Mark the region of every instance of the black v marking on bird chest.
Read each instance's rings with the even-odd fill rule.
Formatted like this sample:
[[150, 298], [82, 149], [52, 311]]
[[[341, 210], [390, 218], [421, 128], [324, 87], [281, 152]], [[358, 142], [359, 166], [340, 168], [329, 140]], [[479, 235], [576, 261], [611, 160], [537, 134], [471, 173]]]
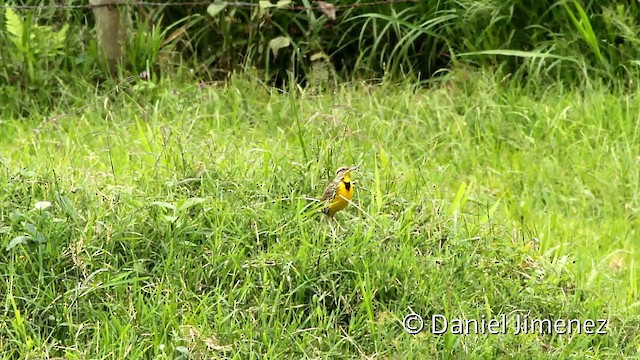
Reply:
[[345, 188], [348, 192], [350, 190], [351, 186], [351, 182], [344, 182]]

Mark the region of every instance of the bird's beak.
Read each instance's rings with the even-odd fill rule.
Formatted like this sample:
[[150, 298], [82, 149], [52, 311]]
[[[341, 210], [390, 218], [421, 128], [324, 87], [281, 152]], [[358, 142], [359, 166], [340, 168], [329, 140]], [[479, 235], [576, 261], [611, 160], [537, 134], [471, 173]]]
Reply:
[[349, 168], [348, 171], [349, 172], [353, 171], [358, 170], [359, 166], [353, 166]]

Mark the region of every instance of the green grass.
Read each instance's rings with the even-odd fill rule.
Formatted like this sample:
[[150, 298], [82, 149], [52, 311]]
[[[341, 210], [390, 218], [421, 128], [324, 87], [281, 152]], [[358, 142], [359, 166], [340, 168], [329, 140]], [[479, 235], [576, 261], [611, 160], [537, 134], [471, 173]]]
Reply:
[[[235, 78], [229, 85], [204, 87], [165, 80], [154, 88], [131, 88], [108, 93], [88, 89], [65, 103], [75, 105], [33, 115], [25, 121], [7, 119], [0, 121], [0, 350], [5, 358], [65, 357], [69, 359], [98, 358], [398, 358], [614, 358], [640, 356], [639, 272], [640, 93], [616, 94], [596, 87], [575, 91], [558, 86], [546, 89], [521, 88], [477, 73], [469, 77], [455, 77], [430, 90], [398, 85], [352, 85], [327, 95], [308, 91], [293, 96], [274, 93], [251, 81]], [[469, 319], [522, 315], [554, 319], [608, 319], [608, 335], [514, 335], [511, 324], [507, 335], [410, 334], [404, 332], [400, 320], [412, 310], [426, 318], [433, 314]], [[344, 164], [360, 164], [354, 204], [336, 216], [344, 230], [334, 230], [310, 209], [337, 167]], [[53, 203], [45, 209], [34, 207], [41, 200]]]

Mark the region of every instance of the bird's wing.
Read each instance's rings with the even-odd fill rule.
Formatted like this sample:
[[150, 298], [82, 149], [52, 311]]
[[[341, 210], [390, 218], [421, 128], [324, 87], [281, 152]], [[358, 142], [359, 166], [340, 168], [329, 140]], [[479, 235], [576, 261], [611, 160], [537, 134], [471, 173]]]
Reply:
[[327, 186], [321, 199], [321, 201], [325, 201], [332, 200], [334, 199], [337, 192], [337, 191], [339, 180], [334, 180]]

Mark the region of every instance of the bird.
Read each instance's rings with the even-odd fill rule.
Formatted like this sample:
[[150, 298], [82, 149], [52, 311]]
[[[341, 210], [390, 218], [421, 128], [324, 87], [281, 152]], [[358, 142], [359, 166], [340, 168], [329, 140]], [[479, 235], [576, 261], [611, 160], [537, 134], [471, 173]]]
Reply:
[[359, 168], [356, 166], [342, 166], [336, 170], [336, 176], [334, 180], [328, 184], [320, 201], [325, 203], [325, 205], [322, 209], [322, 212], [331, 218], [339, 211], [347, 207], [353, 195], [354, 187], [350, 179], [351, 172]]

